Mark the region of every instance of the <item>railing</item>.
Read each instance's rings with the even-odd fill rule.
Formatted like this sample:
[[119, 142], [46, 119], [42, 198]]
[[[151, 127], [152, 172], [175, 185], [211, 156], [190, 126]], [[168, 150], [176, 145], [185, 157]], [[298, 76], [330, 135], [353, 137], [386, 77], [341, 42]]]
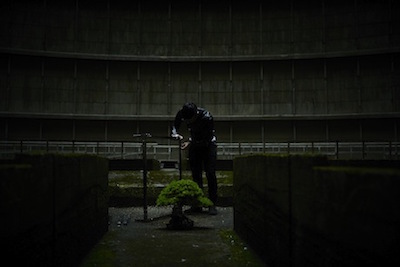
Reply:
[[[288, 153], [292, 154], [297, 153], [322, 154], [335, 159], [400, 159], [400, 142], [369, 142], [365, 141], [361, 142], [346, 142], [339, 141], [335, 142], [279, 142], [257, 143], [218, 143], [218, 159], [232, 159], [236, 156], [245, 154], [264, 153]], [[14, 154], [25, 152], [75, 153], [81, 153], [94, 154], [111, 159], [130, 159], [141, 158], [143, 153], [141, 142], [130, 142], [126, 141], [114, 142], [88, 141], [24, 141], [0, 141], [0, 158], [5, 159], [12, 158]], [[148, 158], [152, 158], [162, 161], [178, 160], [178, 148], [177, 144], [161, 144], [154, 142], [148, 142], [146, 151]]]

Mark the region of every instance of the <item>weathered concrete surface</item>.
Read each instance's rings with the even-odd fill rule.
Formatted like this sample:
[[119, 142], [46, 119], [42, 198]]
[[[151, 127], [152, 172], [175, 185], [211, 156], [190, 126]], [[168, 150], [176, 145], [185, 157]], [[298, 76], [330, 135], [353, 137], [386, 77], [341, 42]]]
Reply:
[[2, 250], [3, 260], [12, 262], [16, 265], [27, 266], [72, 266], [81, 260], [82, 258], [107, 230], [108, 206], [108, 178], [108, 164], [107, 159], [91, 155], [73, 154], [65, 155], [45, 153], [47, 154], [22, 154], [17, 156], [15, 160], [6, 164], [0, 164], [0, 217], [2, 218], [0, 226], [0, 238], [5, 246]]
[[270, 266], [390, 266], [399, 264], [400, 234], [399, 228], [400, 214], [398, 207], [400, 200], [400, 170], [386, 167], [393, 165], [385, 162], [381, 168], [378, 161], [368, 167], [353, 167], [349, 161], [343, 167], [322, 157], [307, 155], [250, 155], [246, 157], [236, 158], [234, 164], [234, 224], [236, 232], [251, 244]]
[[[109, 230], [98, 244], [93, 249], [81, 266], [192, 266], [265, 266], [260, 260], [244, 243], [238, 242], [233, 231], [233, 207], [217, 207], [219, 213], [215, 216], [210, 215], [206, 212], [188, 215], [194, 222], [195, 229], [191, 230], [179, 231], [167, 230], [166, 224], [169, 220], [172, 209], [168, 207], [158, 207], [150, 206], [148, 210], [148, 222], [143, 222], [144, 216], [143, 208], [138, 207], [120, 208], [109, 208], [110, 220]], [[221, 233], [233, 233], [226, 241], [221, 237]]]

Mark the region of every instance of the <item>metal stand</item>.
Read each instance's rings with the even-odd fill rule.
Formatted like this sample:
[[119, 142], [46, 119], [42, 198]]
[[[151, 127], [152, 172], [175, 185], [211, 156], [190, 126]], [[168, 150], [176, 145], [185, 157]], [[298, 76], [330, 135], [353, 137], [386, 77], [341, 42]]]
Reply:
[[182, 139], [179, 139], [178, 145], [179, 157], [178, 167], [179, 169], [179, 180], [183, 179], [182, 178], [182, 158], [181, 151]]
[[143, 168], [143, 221], [148, 221], [148, 212], [147, 193], [147, 138], [151, 138], [151, 134], [147, 133], [143, 133], [145, 134], [135, 134], [132, 136], [137, 138], [140, 137], [142, 138], [142, 150]]
[[[153, 136], [149, 133], [143, 133], [141, 134], [133, 134], [134, 139], [135, 138], [141, 138], [142, 140], [142, 145], [143, 173], [143, 219], [137, 219], [136, 221], [146, 222], [153, 221], [155, 220], [153, 219], [149, 219], [148, 216], [148, 212], [147, 191], [147, 174], [148, 170], [147, 169], [147, 139], [152, 137], [157, 138], [167, 139], [178, 140], [171, 137], [159, 137]], [[182, 177], [181, 150], [181, 145], [182, 139], [178, 139], [179, 163], [178, 161], [179, 171], [179, 178], [181, 181]]]

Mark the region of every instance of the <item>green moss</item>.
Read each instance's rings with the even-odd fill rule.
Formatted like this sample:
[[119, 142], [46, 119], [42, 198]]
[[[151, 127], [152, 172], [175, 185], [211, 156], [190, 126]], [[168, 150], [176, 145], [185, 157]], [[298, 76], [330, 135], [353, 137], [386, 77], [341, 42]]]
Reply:
[[315, 170], [325, 171], [336, 172], [342, 172], [354, 174], [367, 175], [387, 175], [391, 176], [393, 175], [400, 176], [400, 170], [396, 169], [385, 168], [365, 167], [361, 167], [341, 166], [322, 166], [318, 167], [314, 167]]
[[[143, 184], [143, 175], [141, 171], [109, 171], [109, 196], [121, 198], [128, 197], [137, 196], [141, 197], [143, 192], [142, 186]], [[147, 197], [156, 199], [160, 192], [163, 186], [167, 185], [173, 181], [179, 180], [179, 171], [168, 171], [162, 170], [160, 171], [149, 171], [147, 179]], [[233, 171], [216, 171], [217, 178], [217, 182], [219, 186], [219, 196], [231, 196], [232, 194], [231, 187], [233, 183]], [[192, 180], [191, 173], [190, 171], [183, 171], [182, 174], [183, 179], [188, 180]], [[204, 185], [207, 185], [207, 180], [204, 174], [203, 181]], [[206, 187], [202, 192], [207, 193]]]
[[[242, 158], [257, 157], [266, 157], [270, 155], [266, 153], [255, 153], [251, 154], [245, 154], [238, 156], [234, 157], [239, 159]], [[270, 154], [273, 156], [284, 155], [288, 155], [286, 154]]]
[[[218, 184], [226, 184], [230, 185], [233, 184], [233, 171], [218, 171], [216, 172], [217, 180]], [[206, 178], [205, 181], [206, 183]]]
[[103, 237], [101, 241], [97, 244], [83, 261], [80, 267], [89, 267], [96, 266], [111, 267], [115, 266], [116, 260], [116, 252], [112, 249], [115, 238], [116, 232], [107, 232]]
[[[124, 185], [129, 185], [136, 184], [141, 185], [143, 182], [143, 175], [141, 171], [109, 171], [109, 186]], [[168, 184], [175, 180], [179, 180], [179, 171], [171, 171], [173, 172], [159, 170], [161, 171], [149, 171], [147, 177], [147, 182], [149, 186], [156, 184]], [[218, 184], [233, 184], [233, 171], [217, 171], [216, 173]], [[182, 179], [191, 179], [191, 171], [182, 171]], [[203, 177], [204, 184], [207, 184], [207, 180], [204, 174]]]
[[54, 155], [66, 157], [73, 158], [105, 158], [94, 154], [75, 153], [71, 152], [69, 153], [55, 153]]
[[27, 169], [32, 168], [32, 166], [28, 164], [0, 164], [0, 169], [4, 170], [7, 169]]
[[326, 156], [321, 154], [308, 152], [303, 152], [299, 153], [291, 152], [290, 154], [286, 153], [260, 153], [246, 154], [238, 156], [235, 158], [240, 158], [259, 157], [265, 157], [280, 158], [297, 157], [316, 158], [326, 158]]
[[40, 150], [33, 150], [29, 152], [24, 152], [20, 154], [24, 155], [37, 156], [42, 156], [46, 155], [53, 154], [55, 153], [50, 153]]
[[235, 232], [234, 230], [228, 229], [223, 229], [218, 232], [223, 241], [229, 246], [231, 254], [231, 259], [235, 266], [252, 266], [256, 267], [260, 266], [266, 266], [257, 255], [245, 244]]

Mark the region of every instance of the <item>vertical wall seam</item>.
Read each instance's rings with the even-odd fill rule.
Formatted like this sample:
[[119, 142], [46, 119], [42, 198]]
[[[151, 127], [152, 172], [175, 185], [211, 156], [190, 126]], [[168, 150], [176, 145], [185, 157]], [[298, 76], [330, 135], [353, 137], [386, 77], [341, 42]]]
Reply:
[[289, 267], [293, 266], [293, 260], [294, 262], [293, 255], [293, 245], [294, 247], [293, 240], [293, 232], [292, 234], [293, 228], [293, 224], [292, 226], [293, 220], [293, 213], [292, 215], [293, 210], [292, 203], [293, 199], [292, 194], [292, 173], [291, 164], [292, 158], [289, 154], [288, 157], [288, 218], [288, 227], [289, 247], [288, 255], [289, 257]]
[[105, 79], [105, 92], [104, 109], [104, 114], [109, 114], [109, 92], [110, 88], [109, 71], [109, 61], [106, 61]]

